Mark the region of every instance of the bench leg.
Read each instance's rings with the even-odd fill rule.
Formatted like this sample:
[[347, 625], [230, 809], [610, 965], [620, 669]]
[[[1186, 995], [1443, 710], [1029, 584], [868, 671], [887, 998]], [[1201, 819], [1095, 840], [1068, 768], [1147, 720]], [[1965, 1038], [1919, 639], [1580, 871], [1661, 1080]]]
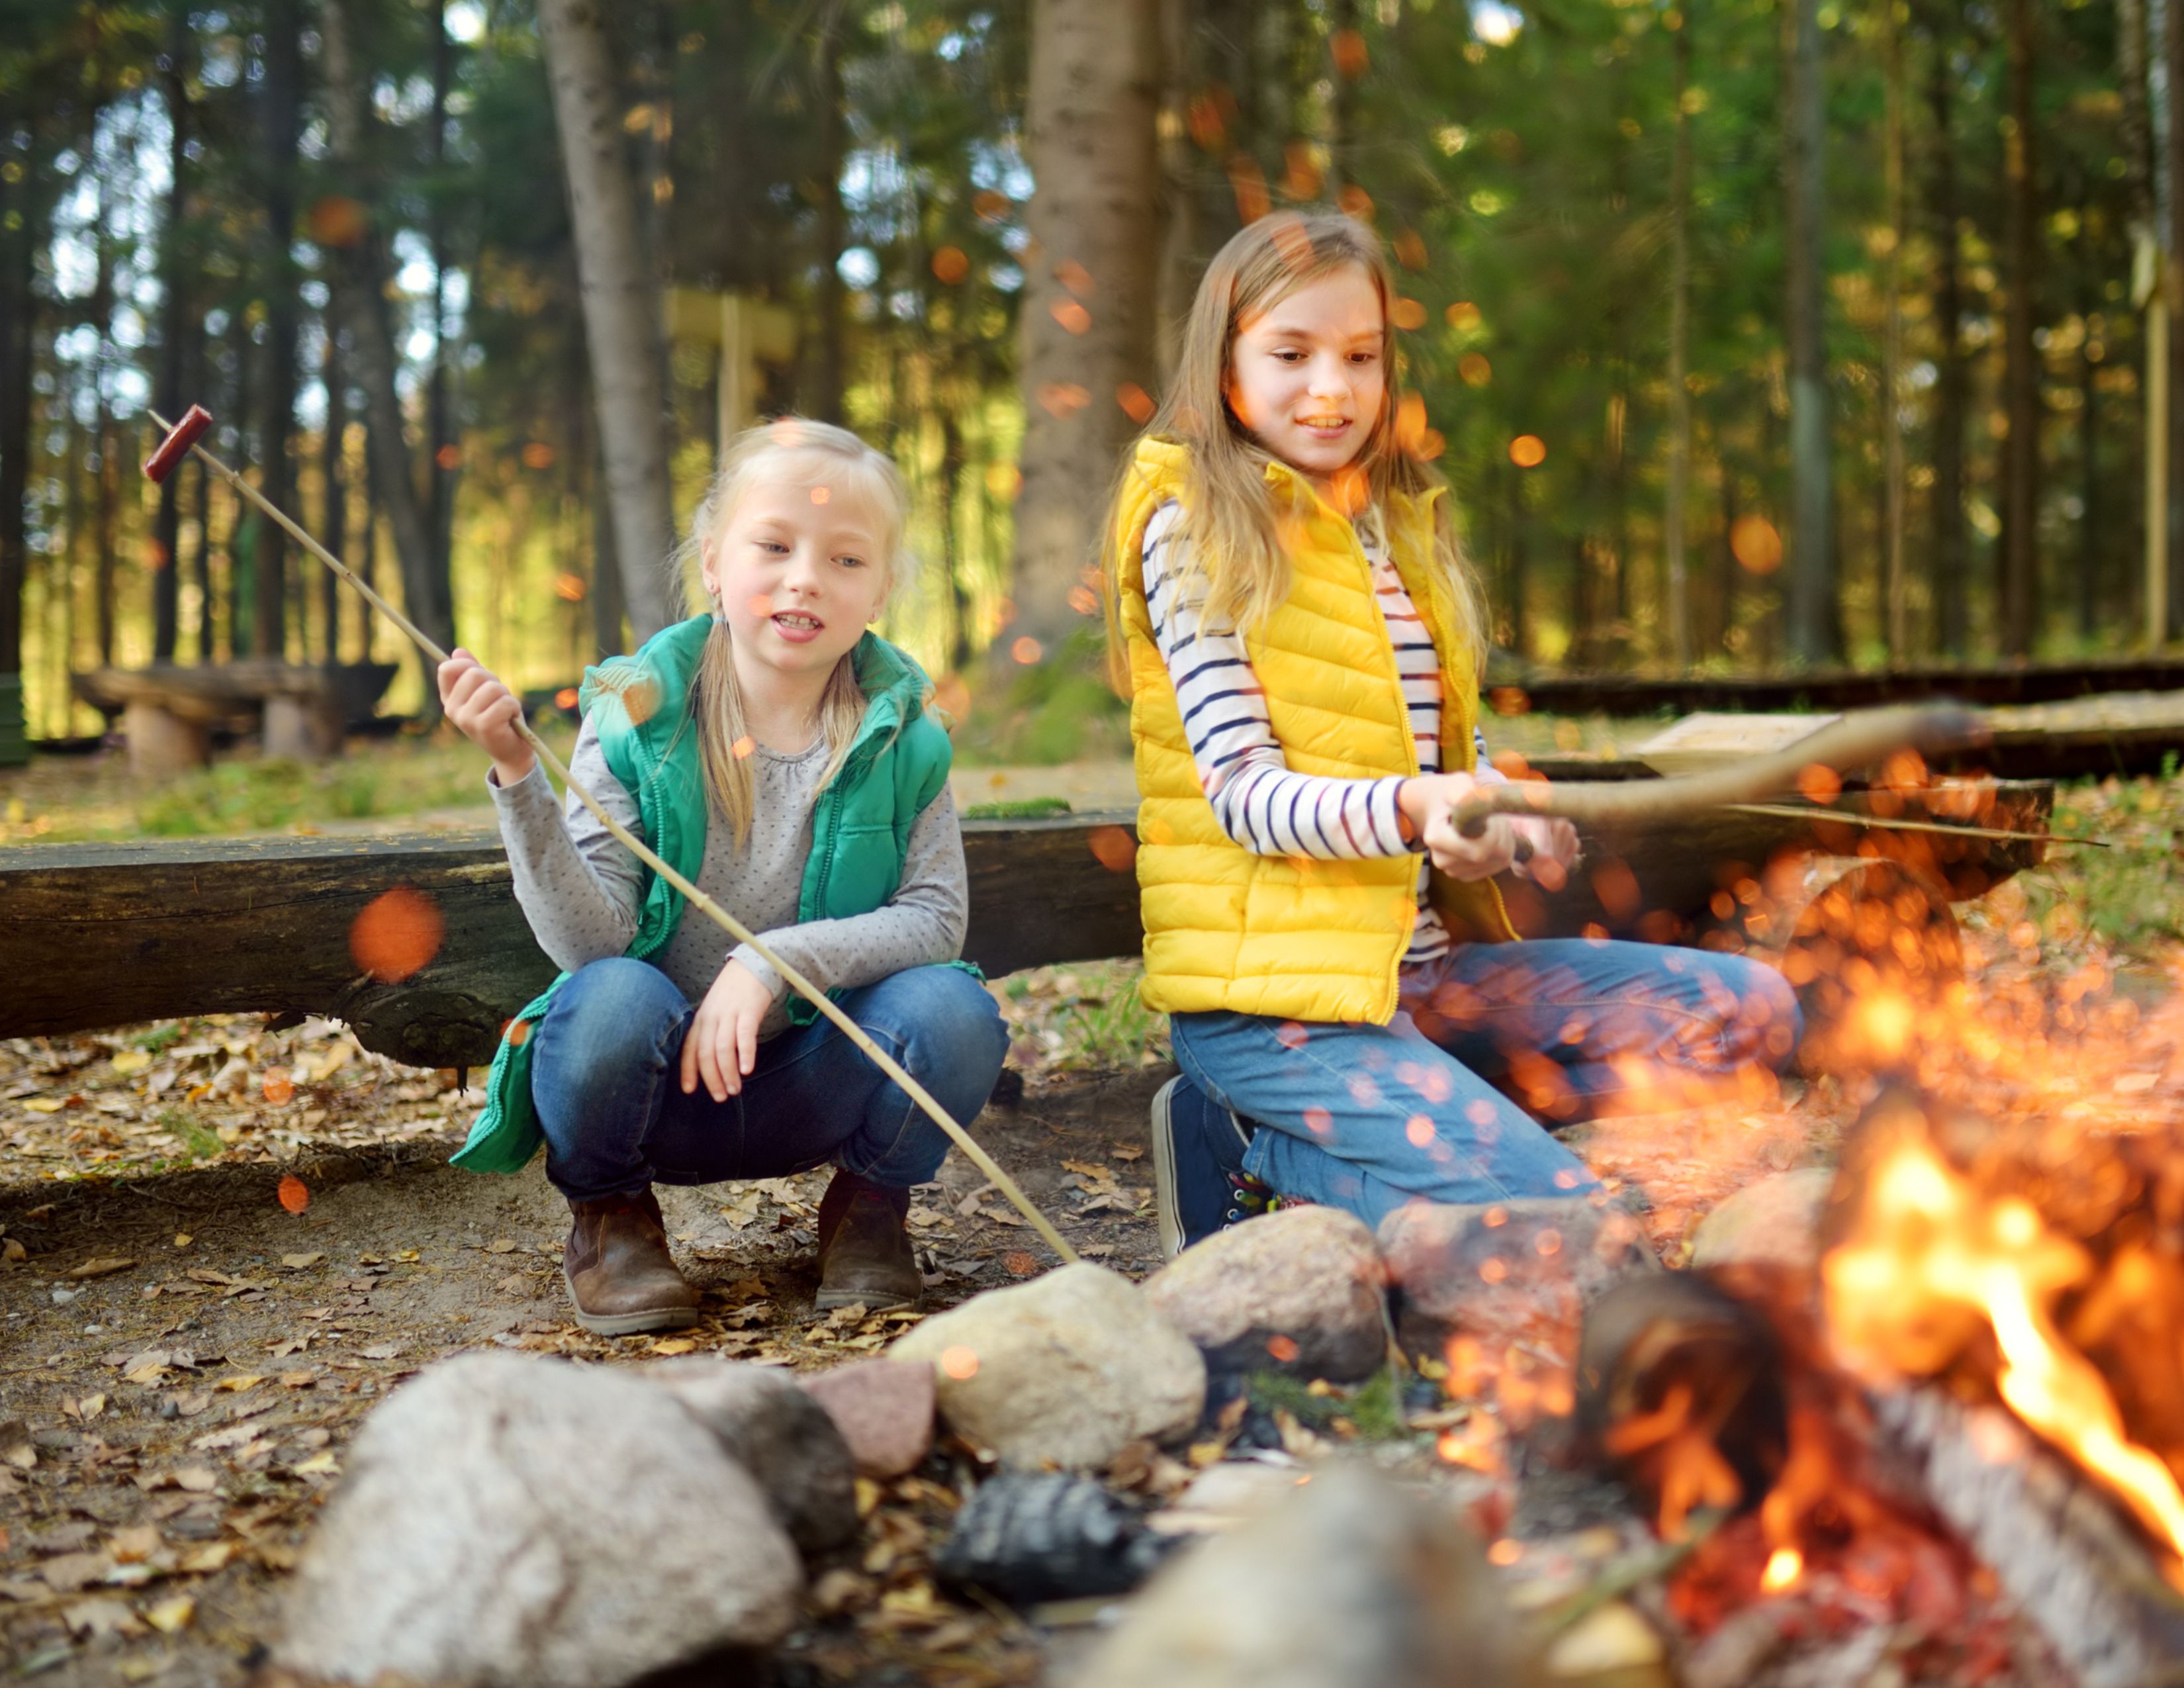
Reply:
[[265, 756], [309, 760], [327, 759], [339, 755], [343, 747], [342, 721], [338, 708], [317, 699], [276, 694], [266, 699], [263, 713], [262, 752]]
[[161, 779], [210, 764], [209, 734], [206, 726], [182, 719], [159, 704], [141, 700], [130, 702], [124, 710], [123, 723], [131, 774], [142, 779]]

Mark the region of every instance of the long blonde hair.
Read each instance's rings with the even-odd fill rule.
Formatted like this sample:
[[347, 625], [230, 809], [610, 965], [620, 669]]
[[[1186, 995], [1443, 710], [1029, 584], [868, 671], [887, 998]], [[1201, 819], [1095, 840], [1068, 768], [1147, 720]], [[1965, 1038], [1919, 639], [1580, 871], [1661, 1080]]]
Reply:
[[[688, 538], [675, 554], [677, 572], [723, 532], [744, 494], [762, 478], [778, 477], [792, 487], [827, 487], [834, 494], [860, 499], [878, 521], [878, 555], [870, 560], [884, 576], [883, 604], [911, 571], [903, 543], [908, 499], [893, 461], [843, 427], [791, 415], [740, 432], [729, 443], [713, 480], [694, 514]], [[709, 798], [727, 821], [738, 849], [747, 843], [753, 816], [755, 784], [747, 759], [753, 747], [734, 664], [733, 635], [715, 599], [715, 618], [688, 697], [688, 716], [694, 723]], [[844, 653], [828, 677], [817, 713], [828, 756], [815, 793], [823, 791], [841, 772], [861, 725], [867, 704], [850, 653]]]
[[[1226, 396], [1234, 340], [1241, 327], [1297, 289], [1353, 265], [1364, 271], [1379, 294], [1387, 338], [1384, 404], [1351, 466], [1337, 480], [1348, 482], [1350, 514], [1371, 520], [1391, 491], [1417, 497], [1445, 482], [1416, 453], [1424, 434], [1422, 405], [1402, 400], [1389, 309], [1397, 295], [1394, 276], [1378, 236], [1355, 219], [1337, 211], [1279, 212], [1245, 226], [1212, 259], [1187, 318], [1173, 379], [1163, 401], [1139, 437], [1165, 438], [1186, 448], [1188, 468], [1183, 500], [1189, 538], [1187, 569], [1203, 581], [1209, 618], [1245, 633], [1261, 626], [1290, 590], [1290, 565], [1281, 538], [1284, 518], [1265, 472], [1272, 457], [1230, 410]], [[1434, 562], [1452, 591], [1461, 631], [1477, 658], [1484, 658], [1486, 622], [1483, 598], [1456, 536], [1444, 499], [1434, 512]], [[1122, 642], [1115, 617], [1115, 524], [1131, 480], [1131, 458], [1125, 458], [1103, 532], [1109, 546], [1110, 660], [1120, 666]]]

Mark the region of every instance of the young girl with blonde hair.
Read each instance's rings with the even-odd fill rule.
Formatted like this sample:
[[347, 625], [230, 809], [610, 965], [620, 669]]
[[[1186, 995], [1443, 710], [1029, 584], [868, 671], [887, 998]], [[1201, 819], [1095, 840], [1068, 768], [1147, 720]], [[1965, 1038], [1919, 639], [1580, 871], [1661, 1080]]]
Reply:
[[[710, 609], [586, 673], [572, 772], [604, 806], [845, 1009], [957, 1118], [974, 1117], [998, 1078], [1007, 1040], [994, 1004], [960, 955], [968, 890], [958, 822], [947, 785], [951, 749], [916, 661], [868, 629], [902, 576], [905, 497], [892, 463], [842, 429], [788, 418], [738, 436], [694, 518], [685, 554], [696, 556]], [[488, 1104], [456, 1162], [488, 1172], [520, 1169], [543, 1139], [549, 1175], [573, 1210], [564, 1273], [580, 1324], [612, 1335], [691, 1324], [700, 1299], [672, 1262], [653, 1185], [780, 1176], [834, 1163], [817, 1218], [821, 1309], [860, 1302], [873, 1310], [915, 1303], [922, 1284], [905, 1228], [910, 1189], [937, 1172], [948, 1140], [903, 1092], [746, 945], [737, 945], [625, 849], [573, 798], [561, 806], [513, 725], [521, 705], [500, 682], [459, 649], [438, 673], [447, 716], [493, 759], [490, 782], [520, 900], [539, 944], [564, 974], [513, 1022], [492, 1068]]]
[[1167, 1012], [1180, 1075], [1156, 1097], [1152, 1133], [1162, 1245], [1169, 1253], [1280, 1198], [1332, 1203], [1374, 1223], [1409, 1201], [1466, 1202], [1580, 1192], [1596, 1181], [1502, 1086], [1560, 1120], [1584, 1112], [1646, 1069], [1713, 1074], [1786, 1063], [1799, 1033], [1796, 1000], [1778, 974], [1740, 958], [1605, 940], [1516, 941], [1493, 877], [1511, 871], [1558, 889], [1577, 858], [1574, 831], [1546, 817], [1497, 817], [1477, 839], [1458, 834], [1451, 811], [1477, 783], [1493, 781], [1476, 726], [1485, 618], [1438, 478], [1416, 453], [1424, 415], [1401, 398], [1389, 315], [1393, 280], [1376, 237], [1346, 215], [1279, 214], [1244, 228], [1212, 261], [1188, 318], [1175, 383], [1120, 474], [1107, 534], [1112, 643], [1132, 697], [1147, 1006]]

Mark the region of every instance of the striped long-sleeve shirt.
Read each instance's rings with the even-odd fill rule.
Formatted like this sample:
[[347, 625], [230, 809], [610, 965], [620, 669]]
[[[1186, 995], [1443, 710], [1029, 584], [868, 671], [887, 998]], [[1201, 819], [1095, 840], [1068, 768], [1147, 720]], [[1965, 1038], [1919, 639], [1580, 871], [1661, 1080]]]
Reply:
[[[1396, 804], [1403, 776], [1357, 779], [1306, 774], [1289, 769], [1240, 634], [1205, 625], [1203, 577], [1186, 569], [1181, 504], [1173, 499], [1158, 507], [1148, 525], [1144, 541], [1143, 577], [1155, 638], [1173, 681], [1201, 784], [1226, 834], [1254, 854], [1345, 859], [1395, 856], [1420, 847], [1404, 840]], [[1422, 773], [1440, 772], [1440, 668], [1429, 635], [1390, 557], [1378, 523], [1368, 520], [1357, 527], [1392, 643]], [[1446, 954], [1451, 940], [1424, 895], [1429, 864], [1420, 855], [1418, 918], [1404, 959], [1407, 965]], [[1483, 738], [1476, 738], [1480, 778], [1497, 778], [1486, 766]]]

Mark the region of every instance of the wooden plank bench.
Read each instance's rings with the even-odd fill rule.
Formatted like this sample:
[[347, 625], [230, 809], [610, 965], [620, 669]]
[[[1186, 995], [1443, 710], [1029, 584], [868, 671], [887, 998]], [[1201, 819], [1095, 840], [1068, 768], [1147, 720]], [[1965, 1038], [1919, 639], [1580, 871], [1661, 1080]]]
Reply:
[[[488, 1060], [504, 1021], [554, 977], [511, 894], [510, 868], [495, 833], [364, 839], [307, 838], [20, 847], [0, 851], [0, 929], [8, 933], [0, 983], [0, 1036], [60, 1034], [203, 1011], [319, 1013], [348, 1022], [366, 1047], [419, 1067], [478, 1066]], [[1033, 966], [1133, 955], [1140, 948], [1133, 815], [1123, 812], [1039, 821], [968, 821], [964, 826], [972, 913], [965, 953], [991, 977]], [[1526, 935], [1576, 935], [1586, 930], [1667, 937], [1702, 923], [1716, 892], [1787, 851], [1849, 853], [1859, 841], [1843, 822], [1714, 811], [1639, 838], [1601, 833], [1585, 836], [1588, 869], [1563, 894], [1546, 898], [1528, 884], [1510, 887], [1512, 908]], [[352, 953], [351, 932], [369, 904], [400, 886], [429, 898], [443, 928], [432, 960], [398, 984], [376, 983]], [[1951, 897], [1974, 896], [2037, 859], [2037, 845], [1943, 838], [1921, 855]], [[2037, 830], [2052, 805], [2052, 787], [2000, 787], [1982, 822]]]
[[348, 722], [370, 715], [397, 671], [394, 664], [375, 663], [314, 667], [266, 659], [192, 666], [164, 664], [137, 670], [101, 668], [70, 677], [75, 695], [109, 717], [121, 717], [132, 772], [142, 777], [159, 777], [209, 762], [211, 729], [227, 723], [259, 724], [264, 755], [315, 760], [338, 754]]

